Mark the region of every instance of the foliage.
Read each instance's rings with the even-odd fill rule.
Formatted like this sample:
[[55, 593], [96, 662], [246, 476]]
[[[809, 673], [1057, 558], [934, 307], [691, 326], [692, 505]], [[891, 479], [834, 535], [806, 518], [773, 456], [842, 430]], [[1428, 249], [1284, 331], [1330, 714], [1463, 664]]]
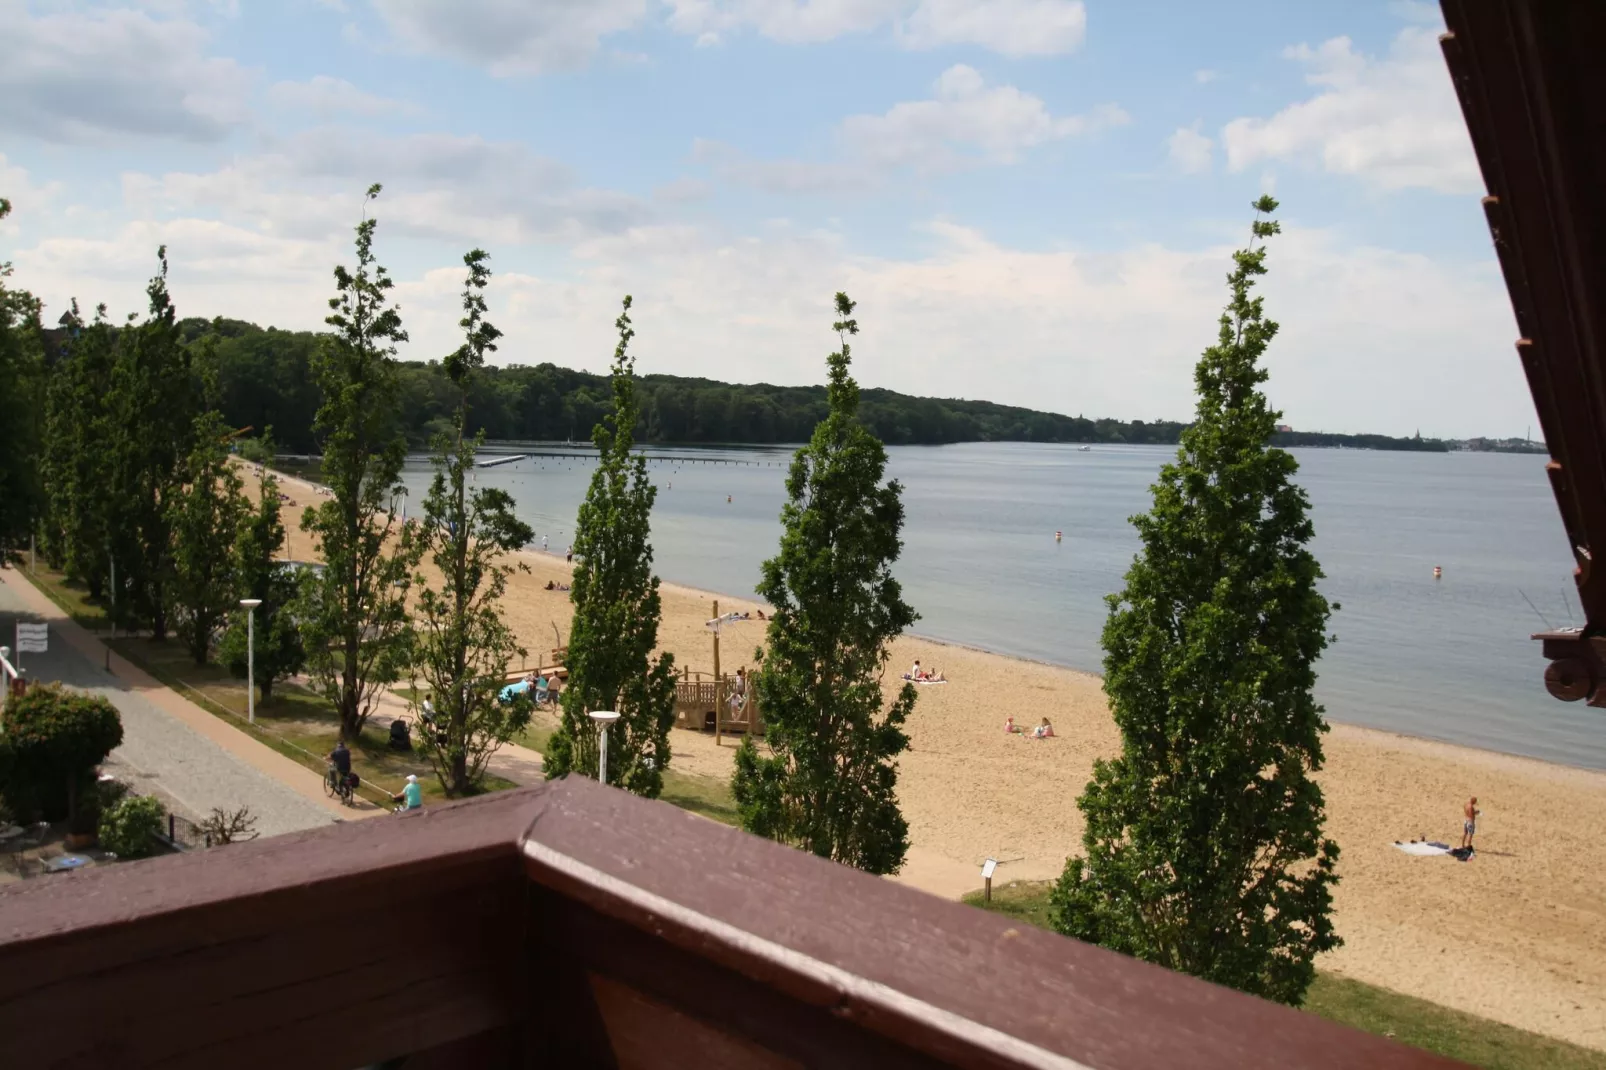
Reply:
[[255, 829], [256, 819], [247, 805], [231, 811], [215, 807], [201, 823], [200, 828], [210, 846], [219, 846], [256, 839], [259, 834]]
[[[6, 283], [13, 269], [8, 261], [0, 261], [0, 554], [9, 547], [25, 544], [44, 508], [44, 493], [40, 475], [40, 455], [42, 446], [45, 384], [40, 301], [27, 291], [11, 288]], [[0, 196], [0, 222], [11, 213], [11, 202]]]
[[76, 300], [61, 318], [61, 351], [46, 394], [45, 447], [42, 462], [47, 501], [43, 534], [47, 561], [84, 582], [92, 598], [99, 599], [107, 595], [111, 520], [111, 454], [106, 445], [113, 437], [110, 397], [112, 370], [116, 360], [117, 340], [115, 329], [107, 322], [105, 305], [98, 306], [91, 323], [83, 323]]
[[[1606, 1070], [1606, 1053], [1590, 1050], [1373, 985], [1323, 972], [1318, 974], [1309, 989], [1302, 1010], [1320, 1017], [1489, 1070]], [[1038, 927], [1051, 928], [1051, 883], [1012, 881], [993, 887], [991, 902], [984, 902], [980, 890], [964, 895], [963, 902]]]
[[881, 484], [887, 459], [883, 444], [858, 420], [859, 390], [850, 373], [851, 351], [846, 338], [858, 333], [851, 300], [840, 292], [835, 296], [841, 349], [828, 357], [830, 413], [795, 457], [789, 474], [779, 555], [765, 562], [758, 593], [774, 607], [754, 684], [757, 703], [765, 718], [769, 755], [762, 755], [749, 737], [739, 748], [733, 786], [745, 829], [874, 873], [889, 874], [899, 870], [908, 847], [907, 826], [896, 802], [896, 758], [909, 744], [902, 728], [915, 703], [914, 685], [906, 683], [886, 706], [881, 683], [890, 655], [887, 645], [917, 619], [890, 570], [901, 549], [901, 486], [895, 481]]
[[1264, 239], [1278, 232], [1273, 198], [1258, 200], [1250, 245], [1238, 252], [1216, 344], [1206, 349], [1196, 368], [1197, 416], [1174, 462], [1160, 470], [1150, 513], [1132, 518], [1143, 545], [1111, 607], [1103, 633], [1105, 688], [1123, 741], [1119, 758], [1100, 761], [1078, 805], [1086, 817], [1083, 857], [1071, 858], [1053, 895], [1057, 927], [1066, 934], [1272, 999], [1298, 1005], [1312, 979], [1314, 955], [1340, 945], [1329, 917], [1338, 846], [1323, 836], [1323, 794], [1310, 775], [1322, 766], [1322, 709], [1313, 699], [1314, 662], [1326, 645], [1329, 605], [1316, 588], [1323, 572], [1306, 547], [1313, 535], [1305, 492], [1291, 480], [1298, 466], [1288, 453], [1268, 446], [1277, 418], [1259, 387], [1268, 376], [1259, 361], [1277, 331], [1250, 290], [1266, 269]]
[[4, 733], [0, 735], [0, 749], [4, 750], [5, 783], [0, 789], [12, 810], [20, 816], [38, 816], [51, 821], [76, 817], [80, 798], [93, 790], [96, 767], [122, 742], [123, 734], [119, 713], [104, 697], [70, 690], [53, 683], [31, 685], [23, 696], [9, 699], [4, 714]]
[[182, 344], [167, 286], [168, 264], [165, 245], [158, 250], [159, 270], [147, 286], [149, 306], [145, 321], [121, 333], [108, 396], [110, 439], [101, 447], [109, 449], [111, 464], [111, 518], [108, 535], [118, 570], [117, 617], [121, 623], [148, 623], [156, 641], [167, 636], [174, 572], [172, 518], [184, 479], [183, 461], [193, 442], [193, 422], [200, 408], [201, 395], [192, 360], [196, 353]]
[[422, 731], [420, 744], [449, 796], [477, 791], [490, 756], [529, 724], [531, 697], [523, 694], [505, 707], [498, 699], [512, 656], [525, 654], [502, 617], [500, 603], [512, 568], [501, 560], [505, 551], [516, 549], [532, 540], [532, 530], [516, 518], [514, 500], [504, 489], [468, 487], [483, 436], [465, 438], [466, 386], [501, 333], [485, 319], [484, 289], [490, 276], [485, 252], [475, 249], [463, 258], [469, 272], [463, 294], [465, 343], [446, 361], [447, 372], [461, 394], [454, 431], [437, 437], [434, 458], [435, 474], [425, 501], [420, 550], [428, 553], [441, 579], [438, 588], [417, 575], [415, 669], [436, 697], [437, 724]]
[[229, 460], [225, 427], [219, 413], [211, 411], [194, 420], [193, 445], [183, 464], [182, 484], [169, 506], [169, 522], [174, 536], [172, 594], [179, 632], [198, 666], [208, 663], [214, 633], [237, 607], [239, 575], [236, 547], [249, 507], [242, 491], [242, 481]]
[[[234, 613], [220, 643], [220, 659], [237, 679], [253, 675], [263, 703], [270, 699], [275, 681], [299, 673], [305, 661], [305, 651], [294, 609], [299, 586], [296, 575], [276, 560], [285, 541], [277, 479], [267, 472], [261, 480], [258, 507], [243, 519], [233, 553], [240, 597], [262, 600], [252, 615]], [[250, 631], [255, 628], [253, 661], [248, 662]]]
[[[372, 253], [376, 220], [366, 216], [366, 206], [382, 189], [376, 183], [366, 192], [364, 217], [356, 228], [356, 271], [335, 267], [337, 296], [330, 299], [332, 333], [323, 337], [312, 366], [323, 398], [313, 426], [322, 439], [322, 474], [332, 497], [305, 511], [303, 521], [326, 568], [305, 585], [299, 611], [309, 670], [340, 716], [342, 738], [354, 741], [386, 685], [397, 680], [408, 659], [407, 589], [415, 554], [398, 528], [395, 497], [405, 492], [398, 481], [407, 446], [392, 417], [395, 392], [394, 356], [396, 343], [408, 340], [398, 311], [390, 302], [391, 278]], [[399, 547], [387, 549], [386, 541], [400, 534]]]
[[563, 719], [544, 756], [549, 777], [576, 771], [595, 777], [598, 766], [597, 735], [586, 714], [592, 710], [616, 710], [621, 717], [608, 728], [608, 782], [640, 795], [658, 797], [671, 756], [668, 734], [674, 720], [674, 674], [672, 654], [653, 656], [661, 614], [659, 579], [653, 574], [649, 519], [657, 490], [648, 478], [644, 454], [631, 452], [638, 413], [633, 357], [627, 349], [634, 334], [629, 315], [632, 299], [627, 295], [616, 323], [619, 335], [612, 368], [613, 409], [594, 427], [592, 439], [599, 452], [597, 468], [578, 513], [574, 546], [576, 561], [570, 594], [574, 609], [566, 664], [571, 676], [561, 695]]
[[101, 812], [99, 824], [100, 847], [124, 860], [148, 857], [157, 850], [166, 815], [165, 807], [153, 796], [129, 796]]

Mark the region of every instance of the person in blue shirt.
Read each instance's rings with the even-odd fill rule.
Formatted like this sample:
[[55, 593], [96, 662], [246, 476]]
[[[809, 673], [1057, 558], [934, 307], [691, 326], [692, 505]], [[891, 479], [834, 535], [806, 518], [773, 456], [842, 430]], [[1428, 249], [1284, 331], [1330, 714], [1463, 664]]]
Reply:
[[400, 809], [410, 810], [421, 808], [422, 804], [422, 789], [415, 775], [411, 774], [406, 777], [407, 782], [401, 794], [392, 796], [392, 801], [402, 804]]

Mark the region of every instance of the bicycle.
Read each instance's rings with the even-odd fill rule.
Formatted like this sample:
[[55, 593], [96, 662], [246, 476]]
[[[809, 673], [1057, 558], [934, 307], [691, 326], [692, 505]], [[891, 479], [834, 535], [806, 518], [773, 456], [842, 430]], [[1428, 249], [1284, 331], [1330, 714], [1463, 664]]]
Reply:
[[340, 775], [339, 771], [331, 763], [324, 781], [324, 789], [327, 797], [340, 799], [343, 805], [350, 806], [354, 805], [355, 774]]

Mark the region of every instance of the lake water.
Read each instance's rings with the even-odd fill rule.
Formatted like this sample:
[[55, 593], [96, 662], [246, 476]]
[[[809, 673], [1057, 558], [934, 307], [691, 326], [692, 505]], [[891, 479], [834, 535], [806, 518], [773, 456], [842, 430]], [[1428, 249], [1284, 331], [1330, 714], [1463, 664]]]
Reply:
[[[1544, 660], [1531, 632], [1582, 618], [1570, 585], [1571, 559], [1540, 456], [1297, 450], [1301, 481], [1312, 499], [1324, 594], [1343, 605], [1330, 624], [1337, 639], [1318, 664], [1318, 691], [1331, 719], [1572, 764], [1606, 769], [1606, 711], [1555, 701], [1542, 688]], [[905, 486], [905, 551], [895, 570], [921, 619], [914, 630], [926, 636], [1090, 671], [1100, 671], [1104, 596], [1117, 589], [1138, 545], [1128, 518], [1149, 506], [1148, 487], [1175, 447], [967, 444], [950, 447], [891, 447], [889, 473]], [[667, 581], [750, 597], [763, 559], [775, 553], [790, 449], [693, 449], [652, 449], [650, 469], [660, 489], [652, 529], [658, 571]], [[538, 457], [479, 471], [478, 479], [512, 492], [525, 519], [561, 554], [568, 541], [595, 462], [578, 452], [572, 457]], [[427, 460], [411, 458], [406, 476], [416, 511], [428, 480]]]

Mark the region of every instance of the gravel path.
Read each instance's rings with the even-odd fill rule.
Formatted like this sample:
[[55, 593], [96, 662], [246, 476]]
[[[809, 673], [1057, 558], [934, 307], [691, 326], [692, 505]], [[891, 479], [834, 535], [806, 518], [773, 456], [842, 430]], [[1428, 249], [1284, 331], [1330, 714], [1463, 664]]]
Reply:
[[[160, 796], [193, 821], [206, 817], [213, 808], [233, 809], [248, 805], [257, 820], [256, 829], [264, 837], [333, 823], [336, 819], [328, 810], [238, 758], [149, 702], [56, 635], [53, 626], [48, 653], [21, 655], [25, 676], [40, 682], [56, 681], [106, 696], [121, 712], [125, 742], [113, 753], [110, 765], [119, 772], [129, 771], [136, 791]], [[13, 646], [16, 620], [35, 621], [43, 619], [27, 611], [15, 591], [0, 583], [0, 645]]]

